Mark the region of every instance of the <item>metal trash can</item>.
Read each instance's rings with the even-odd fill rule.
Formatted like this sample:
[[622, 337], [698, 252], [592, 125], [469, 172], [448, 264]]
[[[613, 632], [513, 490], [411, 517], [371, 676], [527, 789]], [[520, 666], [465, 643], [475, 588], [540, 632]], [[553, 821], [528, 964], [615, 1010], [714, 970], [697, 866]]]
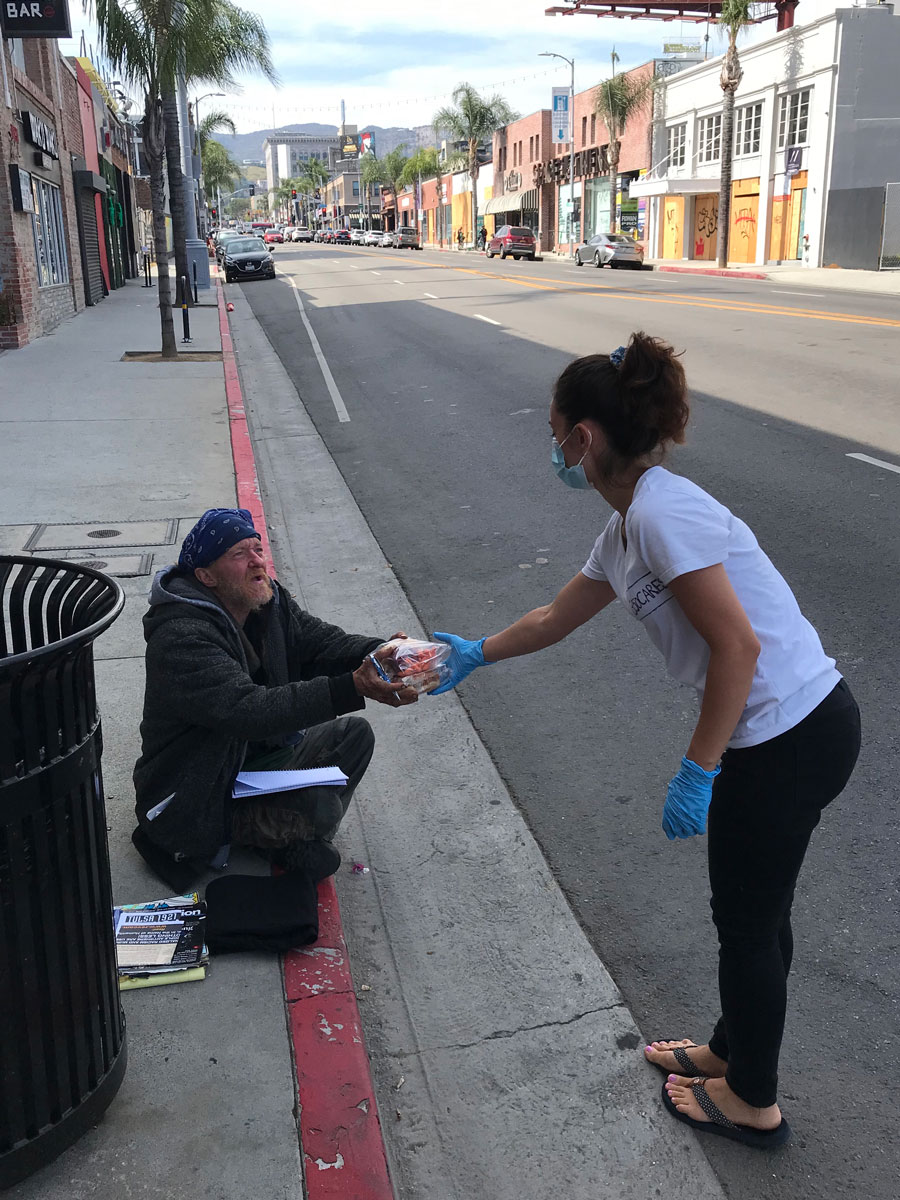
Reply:
[[80, 564], [21, 556], [0, 555], [0, 1015], [0, 1188], [8, 1188], [50, 1161], [98, 1121], [120, 1086], [126, 1066], [125, 1030], [117, 983], [105, 807], [100, 768], [102, 741], [95, 691], [92, 641], [118, 617], [124, 604], [123, 590], [113, 579]]

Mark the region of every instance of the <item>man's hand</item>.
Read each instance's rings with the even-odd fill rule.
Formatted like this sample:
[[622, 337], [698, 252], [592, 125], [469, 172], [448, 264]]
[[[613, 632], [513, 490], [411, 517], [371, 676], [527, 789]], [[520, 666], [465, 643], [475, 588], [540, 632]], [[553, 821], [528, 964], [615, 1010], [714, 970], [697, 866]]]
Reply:
[[[404, 685], [398, 680], [394, 682], [384, 682], [368, 656], [353, 674], [355, 688], [359, 695], [393, 707], [399, 707], [417, 702], [419, 697], [415, 689]], [[392, 652], [389, 647], [380, 647], [373, 652], [379, 662], [389, 659]]]

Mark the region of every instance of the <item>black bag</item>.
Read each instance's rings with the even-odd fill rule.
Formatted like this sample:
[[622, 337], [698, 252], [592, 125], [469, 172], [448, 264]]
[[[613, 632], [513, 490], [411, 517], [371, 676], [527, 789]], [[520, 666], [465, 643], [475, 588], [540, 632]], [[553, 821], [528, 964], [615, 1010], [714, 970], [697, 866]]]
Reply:
[[226, 875], [210, 881], [206, 889], [207, 918], [205, 938], [212, 954], [251, 950], [282, 952], [307, 945], [318, 938], [318, 898], [316, 881], [307, 872], [290, 872], [277, 876]]

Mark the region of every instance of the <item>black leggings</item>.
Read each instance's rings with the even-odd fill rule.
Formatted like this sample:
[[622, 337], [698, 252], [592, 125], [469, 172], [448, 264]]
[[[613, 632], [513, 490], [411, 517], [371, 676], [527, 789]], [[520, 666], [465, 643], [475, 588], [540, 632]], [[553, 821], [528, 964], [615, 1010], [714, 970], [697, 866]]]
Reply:
[[776, 1103], [778, 1061], [785, 1020], [787, 979], [794, 951], [790, 915], [796, 881], [812, 834], [826, 805], [843, 790], [854, 768], [860, 748], [860, 714], [850, 688], [842, 680], [818, 707], [793, 729], [757, 746], [726, 751], [714, 788], [708, 819], [708, 850], [712, 913], [719, 940], [719, 982], [722, 1013], [709, 1044], [714, 1053], [728, 1062], [726, 1078], [734, 1093], [755, 1108]]

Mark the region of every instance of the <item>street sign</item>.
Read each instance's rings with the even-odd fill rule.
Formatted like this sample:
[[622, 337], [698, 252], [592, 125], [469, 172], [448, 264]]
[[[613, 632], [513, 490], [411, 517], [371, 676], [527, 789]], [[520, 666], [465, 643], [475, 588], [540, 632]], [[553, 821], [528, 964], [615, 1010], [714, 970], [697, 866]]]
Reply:
[[788, 177], [792, 177], [798, 174], [801, 170], [802, 154], [802, 147], [798, 146], [788, 146], [786, 153], [786, 168], [785, 172]]
[[571, 142], [570, 131], [570, 89], [565, 87], [553, 87], [552, 92], [551, 108], [552, 134], [552, 142], [556, 144]]
[[0, 32], [7, 38], [71, 38], [71, 27], [67, 0], [1, 0], [0, 5]]

